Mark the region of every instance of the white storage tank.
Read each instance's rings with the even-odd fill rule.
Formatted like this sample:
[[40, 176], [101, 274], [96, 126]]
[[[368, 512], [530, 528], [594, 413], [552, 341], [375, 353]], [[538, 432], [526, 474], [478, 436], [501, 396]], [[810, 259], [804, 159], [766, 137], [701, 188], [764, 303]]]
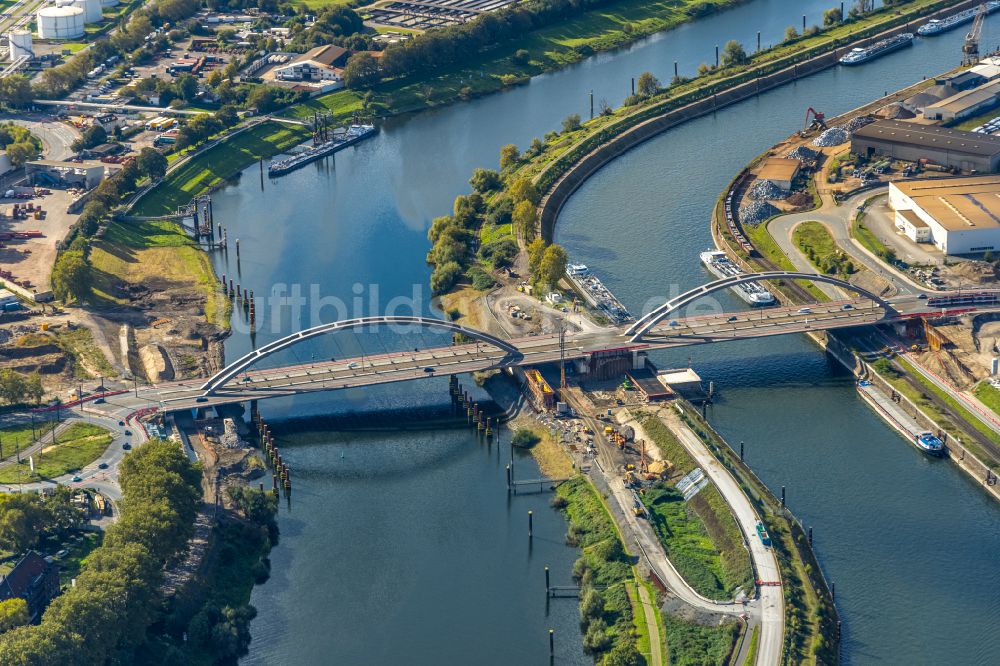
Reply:
[[61, 7], [49, 6], [39, 10], [37, 16], [38, 36], [43, 39], [75, 39], [83, 36], [85, 31], [84, 10], [76, 6], [65, 6]]
[[23, 56], [33, 57], [32, 40], [32, 36], [30, 30], [18, 29], [8, 33], [10, 59], [14, 61]]
[[100, 0], [74, 0], [73, 5], [80, 8], [84, 11], [84, 23], [96, 23], [102, 21], [103, 17]]

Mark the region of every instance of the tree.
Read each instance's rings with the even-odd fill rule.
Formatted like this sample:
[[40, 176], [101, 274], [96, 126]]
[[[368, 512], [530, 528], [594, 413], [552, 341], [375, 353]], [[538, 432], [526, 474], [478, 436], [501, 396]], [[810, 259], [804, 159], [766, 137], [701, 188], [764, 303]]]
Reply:
[[641, 74], [637, 81], [637, 94], [643, 97], [649, 97], [655, 95], [660, 89], [661, 85], [659, 80], [650, 72], [646, 71]]
[[145, 147], [140, 151], [136, 161], [137, 166], [140, 172], [153, 180], [161, 178], [165, 175], [168, 164], [167, 158], [161, 153], [155, 149], [150, 147]]
[[502, 185], [502, 181], [500, 175], [497, 171], [488, 169], [478, 168], [474, 171], [469, 183], [473, 188], [475, 192], [484, 193], [499, 189]]
[[24, 388], [25, 397], [29, 399], [32, 403], [36, 404], [40, 403], [45, 393], [40, 374], [36, 371], [28, 375], [25, 381]]
[[247, 98], [247, 105], [255, 109], [260, 113], [268, 113], [276, 108], [276, 93], [275, 89], [269, 86], [259, 85], [252, 89]]
[[527, 241], [532, 240], [535, 235], [537, 219], [536, 212], [536, 206], [527, 200], [523, 200], [516, 205], [512, 214], [512, 221], [515, 231], [519, 236]]
[[12, 508], [3, 512], [0, 516], [0, 540], [7, 549], [16, 552], [21, 552], [33, 546], [37, 539], [36, 526], [27, 512], [19, 508]]
[[540, 196], [533, 182], [527, 178], [519, 178], [512, 183], [508, 189], [512, 201], [516, 204], [522, 201], [530, 201], [533, 205], [537, 205], [540, 200]]
[[433, 294], [439, 295], [450, 290], [462, 275], [462, 268], [456, 261], [451, 261], [437, 266], [432, 273], [430, 280], [431, 287]]
[[842, 22], [843, 20], [843, 15], [840, 7], [838, 6], [826, 10], [823, 15], [823, 27], [832, 27]]
[[26, 162], [37, 157], [39, 151], [35, 145], [29, 142], [17, 142], [8, 145], [5, 149], [14, 166], [21, 166]]
[[512, 57], [512, 61], [516, 64], [520, 66], [527, 66], [530, 62], [530, 54], [528, 50], [522, 49], [518, 49]]
[[515, 166], [518, 162], [520, 158], [519, 150], [515, 144], [507, 144], [501, 148], [499, 164], [501, 171], [505, 171]]
[[603, 616], [605, 603], [603, 598], [598, 591], [591, 587], [588, 587], [581, 598], [579, 605], [579, 610], [581, 618], [581, 623], [588, 624], [594, 620], [599, 619]]
[[71, 147], [76, 151], [92, 148], [107, 141], [107, 133], [101, 125], [95, 123], [83, 131], [80, 139], [74, 141]]
[[563, 119], [562, 124], [563, 131], [568, 133], [576, 130], [581, 127], [581, 118], [579, 114], [574, 113], [567, 116]]
[[186, 102], [192, 102], [196, 99], [199, 89], [198, 81], [192, 74], [184, 73], [177, 77], [175, 84], [177, 95]]
[[23, 108], [30, 105], [33, 99], [30, 81], [26, 76], [19, 74], [15, 74], [0, 80], [0, 104], [12, 108]]
[[551, 287], [555, 286], [565, 273], [568, 256], [564, 248], [556, 244], [551, 244], [546, 248], [540, 263], [537, 276], [541, 282], [545, 283]]
[[784, 33], [784, 41], [789, 42], [793, 41], [798, 38], [799, 34], [794, 25], [789, 25], [786, 29]]
[[742, 44], [736, 40], [729, 40], [724, 46], [721, 58], [722, 66], [727, 67], [745, 64], [749, 59]]
[[15, 597], [0, 602], [0, 633], [4, 633], [16, 627], [26, 625], [30, 622], [26, 600], [21, 598]]
[[621, 641], [612, 648], [605, 657], [603, 664], [605, 666], [641, 666], [643, 662], [638, 651], [632, 642]]
[[536, 238], [527, 246], [527, 250], [529, 262], [529, 270], [534, 274], [538, 273], [546, 247], [545, 241], [540, 238]]
[[347, 62], [344, 72], [344, 81], [346, 86], [354, 89], [370, 87], [378, 83], [381, 76], [378, 61], [370, 54], [362, 51], [351, 56]]
[[89, 266], [81, 251], [67, 251], [60, 254], [57, 258], [52, 273], [51, 280], [54, 295], [62, 301], [81, 300], [89, 294], [90, 288], [90, 275]]

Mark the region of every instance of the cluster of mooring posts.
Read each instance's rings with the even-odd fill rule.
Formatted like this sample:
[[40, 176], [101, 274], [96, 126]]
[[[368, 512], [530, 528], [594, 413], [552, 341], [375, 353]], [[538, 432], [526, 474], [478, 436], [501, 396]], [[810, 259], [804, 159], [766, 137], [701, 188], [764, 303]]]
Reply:
[[274, 443], [273, 433], [260, 414], [255, 401], [251, 401], [251, 423], [256, 427], [261, 446], [273, 471], [272, 478], [272, 488], [276, 497], [279, 492], [279, 485], [283, 489], [286, 499], [290, 499], [291, 491], [291, 483], [288, 465], [283, 460], [278, 448]]
[[233, 278], [227, 278], [226, 274], [222, 274], [221, 279], [222, 287], [225, 295], [237, 306], [242, 310], [249, 323], [251, 333], [255, 332], [256, 328], [256, 313], [254, 293], [252, 289], [248, 290], [238, 283], [234, 283]]

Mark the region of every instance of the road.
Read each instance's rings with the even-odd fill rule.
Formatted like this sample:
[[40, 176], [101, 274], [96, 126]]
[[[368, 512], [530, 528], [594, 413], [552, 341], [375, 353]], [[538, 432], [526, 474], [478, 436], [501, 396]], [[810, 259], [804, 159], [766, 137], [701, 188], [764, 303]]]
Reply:
[[651, 666], [665, 666], [662, 653], [662, 648], [656, 620], [654, 601], [650, 598], [649, 593], [645, 586], [641, 584], [637, 584], [637, 588], [639, 597], [639, 601], [642, 607], [646, 625], [650, 635], [650, 658]]
[[[774, 219], [768, 224], [768, 231], [783, 252], [797, 269], [805, 271], [816, 270], [791, 238], [795, 226], [806, 221], [818, 221], [825, 225], [837, 245], [849, 255], [853, 261], [892, 284], [900, 295], [911, 296], [930, 291], [916, 283], [907, 276], [872, 254], [850, 236], [850, 220], [856, 213], [859, 206], [870, 197], [878, 195], [880, 191], [874, 190], [858, 194], [837, 205], [829, 195], [822, 195], [822, 205], [815, 210], [781, 216]], [[842, 298], [841, 292], [831, 285], [816, 285], [833, 298]]]
[[729, 506], [740, 527], [749, 550], [751, 559], [758, 583], [755, 619], [759, 622], [760, 630], [756, 665], [780, 664], [782, 652], [784, 627], [784, 602], [779, 565], [773, 550], [764, 546], [757, 535], [756, 526], [760, 519], [752, 504], [735, 479], [715, 457], [698, 437], [682, 422], [672, 410], [665, 410], [667, 423], [680, 442], [714, 484]]
[[71, 147], [72, 143], [79, 138], [80, 134], [76, 128], [66, 123], [49, 120], [40, 120], [18, 119], [17, 124], [25, 126], [34, 134], [40, 138], [43, 144], [42, 154], [47, 160], [64, 161], [73, 156], [74, 152]]

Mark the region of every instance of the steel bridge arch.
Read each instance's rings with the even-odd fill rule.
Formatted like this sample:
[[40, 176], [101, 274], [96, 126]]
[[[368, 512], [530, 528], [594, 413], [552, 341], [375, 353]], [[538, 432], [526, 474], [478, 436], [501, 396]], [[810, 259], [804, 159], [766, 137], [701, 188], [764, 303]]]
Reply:
[[731, 276], [701, 285], [670, 300], [640, 318], [627, 329], [625, 334], [631, 336], [630, 341], [637, 342], [654, 327], [673, 312], [708, 294], [742, 284], [761, 281], [785, 279], [803, 279], [811, 281], [828, 283], [856, 293], [877, 303], [886, 311], [891, 311], [891, 306], [887, 301], [872, 292], [840, 279], [821, 274], [787, 271], [769, 271], [757, 273], [743, 273], [735, 276]]
[[293, 346], [303, 341], [331, 333], [372, 325], [415, 325], [444, 330], [460, 334], [496, 347], [507, 353], [508, 357], [521, 355], [520, 351], [511, 343], [487, 333], [435, 318], [415, 316], [371, 316], [333, 322], [302, 330], [270, 343], [245, 355], [219, 371], [200, 387], [206, 396], [224, 386], [242, 372], [264, 358]]

